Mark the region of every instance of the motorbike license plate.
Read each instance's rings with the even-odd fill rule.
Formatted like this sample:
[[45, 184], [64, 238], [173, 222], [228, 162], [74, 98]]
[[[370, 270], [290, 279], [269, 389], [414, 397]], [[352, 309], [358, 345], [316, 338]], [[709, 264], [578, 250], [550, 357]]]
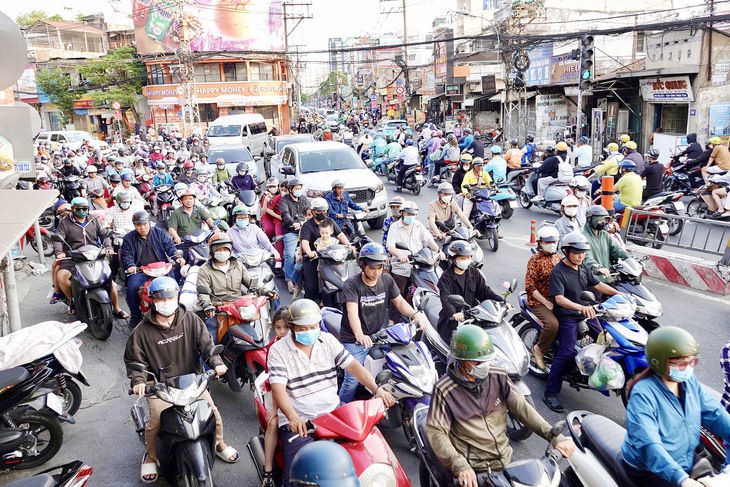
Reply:
[[668, 234], [669, 230], [668, 224], [666, 223], [660, 223], [659, 226], [660, 232], [664, 235]]
[[59, 415], [63, 415], [63, 401], [60, 397], [53, 393], [46, 394], [46, 406], [53, 411]]
[[675, 210], [680, 211], [684, 210], [685, 208], [685, 206], [683, 202], [681, 201], [676, 201], [672, 203]]
[[518, 206], [518, 202], [515, 200], [510, 200], [509, 204], [511, 208], [517, 208]]
[[416, 174], [415, 177], [416, 181], [423, 181], [423, 175], [421, 174]]

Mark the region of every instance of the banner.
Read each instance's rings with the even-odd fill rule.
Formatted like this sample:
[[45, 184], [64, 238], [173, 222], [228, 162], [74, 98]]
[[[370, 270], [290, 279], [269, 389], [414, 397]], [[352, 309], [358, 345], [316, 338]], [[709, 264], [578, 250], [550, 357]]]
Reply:
[[539, 138], [549, 140], [557, 140], [569, 124], [568, 102], [563, 94], [548, 94], [546, 95], [537, 95], [535, 104], [536, 108], [536, 133]]
[[[288, 99], [286, 81], [253, 81], [249, 82], [226, 82], [196, 83], [196, 95], [198, 103], [216, 103], [220, 106], [248, 106], [285, 105]], [[180, 104], [180, 85], [152, 85], [144, 87], [142, 90], [150, 106], [166, 106], [170, 107]]]
[[184, 27], [186, 28], [185, 37], [190, 42], [191, 51], [284, 51], [283, 11], [281, 0], [198, 0], [194, 2], [186, 2], [182, 8], [176, 0], [132, 0], [132, 16], [138, 53], [143, 54], [173, 52], [179, 49]]
[[694, 101], [693, 94], [690, 83], [689, 76], [677, 76], [679, 77], [656, 78], [641, 79], [639, 82], [640, 88], [644, 101], [659, 103], [685, 103]]
[[579, 61], [572, 60], [569, 54], [561, 54], [563, 55], [552, 56], [550, 66], [550, 84], [573, 84], [577, 85], [579, 80], [580, 65]]

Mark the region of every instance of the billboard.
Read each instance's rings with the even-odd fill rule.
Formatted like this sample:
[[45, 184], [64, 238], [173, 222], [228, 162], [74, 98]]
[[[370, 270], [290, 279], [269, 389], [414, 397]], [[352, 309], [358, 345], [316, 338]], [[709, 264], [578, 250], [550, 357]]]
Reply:
[[269, 51], [284, 50], [283, 12], [281, 0], [198, 0], [194, 2], [182, 4], [176, 0], [132, 0], [132, 15], [138, 52], [142, 54], [151, 54], [173, 52], [180, 47], [180, 40], [185, 28], [185, 39], [189, 40], [191, 51]]

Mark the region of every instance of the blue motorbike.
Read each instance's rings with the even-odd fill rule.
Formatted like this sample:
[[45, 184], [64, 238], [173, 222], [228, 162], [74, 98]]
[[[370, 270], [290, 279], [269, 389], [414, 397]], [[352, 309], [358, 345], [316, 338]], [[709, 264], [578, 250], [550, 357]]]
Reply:
[[[612, 392], [620, 395], [625, 405], [627, 401], [626, 386], [633, 377], [649, 366], [644, 353], [648, 332], [633, 319], [637, 305], [633, 298], [621, 295], [613, 296], [598, 304], [592, 292], [584, 291], [581, 295], [582, 300], [593, 303], [596, 310], [596, 319], [579, 322], [578, 336], [575, 346], [576, 354], [584, 347], [592, 343], [606, 344], [606, 349], [604, 355], [616, 362], [622, 369], [625, 379], [623, 386], [617, 389], [592, 387], [588, 375], [583, 375], [577, 367], [563, 375], [563, 379], [578, 391], [582, 388], [597, 390], [607, 397]], [[526, 291], [519, 294], [519, 301], [521, 310], [512, 317], [511, 323], [530, 352], [537, 343], [543, 324], [528, 307]], [[544, 356], [546, 371], [537, 367], [531, 354], [529, 372], [534, 376], [547, 379], [557, 346], [557, 341], [550, 352]]]
[[474, 205], [469, 217], [475, 229], [481, 234], [481, 238], [487, 240], [492, 251], [497, 252], [499, 245], [499, 225], [502, 218], [502, 204], [493, 197], [499, 193], [499, 189], [495, 187], [488, 187], [484, 188], [474, 187], [469, 189]]
[[492, 195], [492, 199], [500, 204], [501, 208], [501, 214], [504, 219], [508, 219], [513, 215], [514, 211], [518, 204], [517, 195], [511, 187], [506, 183], [498, 184], [496, 192]]

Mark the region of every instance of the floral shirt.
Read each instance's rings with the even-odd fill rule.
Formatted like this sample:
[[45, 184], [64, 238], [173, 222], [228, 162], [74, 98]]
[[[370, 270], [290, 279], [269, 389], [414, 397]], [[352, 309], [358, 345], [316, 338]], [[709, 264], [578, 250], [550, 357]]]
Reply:
[[544, 298], [553, 301], [549, 296], [550, 277], [553, 267], [561, 260], [557, 254], [548, 254], [540, 251], [530, 257], [528, 262], [525, 280], [525, 289], [527, 293], [527, 300], [528, 306], [537, 306], [543, 304], [533, 297], [533, 293], [536, 289]]
[[387, 238], [390, 227], [393, 223], [395, 221], [393, 217], [394, 216], [388, 216], [384, 221], [382, 230], [383, 230], [382, 244], [383, 248], [387, 246]]

